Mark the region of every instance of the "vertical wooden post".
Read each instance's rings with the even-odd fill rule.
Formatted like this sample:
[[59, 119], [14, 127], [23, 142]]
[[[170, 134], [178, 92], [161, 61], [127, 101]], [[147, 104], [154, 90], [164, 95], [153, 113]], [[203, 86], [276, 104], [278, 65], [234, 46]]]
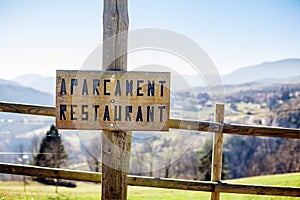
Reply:
[[[221, 181], [222, 169], [222, 163], [223, 143], [223, 138], [222, 127], [220, 127], [218, 132], [216, 132], [214, 133], [213, 142], [213, 148], [212, 167], [212, 171], [211, 173], [212, 177], [212, 181], [216, 182]], [[222, 123], [220, 124], [224, 123], [224, 117], [225, 113], [224, 109], [224, 104], [216, 104], [215, 111], [215, 122]], [[220, 193], [218, 192], [214, 192], [212, 193], [211, 194], [211, 200], [219, 200], [220, 198]]]
[[[131, 132], [115, 131], [104, 130], [102, 136], [102, 200], [111, 199], [126, 199], [127, 195], [127, 176], [129, 169], [129, 163], [131, 143]], [[104, 0], [103, 27], [103, 70], [118, 70], [127, 71], [127, 34], [129, 21], [128, 16], [128, 5], [127, 0]], [[107, 39], [112, 37], [114, 39]], [[120, 35], [116, 34], [123, 33]]]

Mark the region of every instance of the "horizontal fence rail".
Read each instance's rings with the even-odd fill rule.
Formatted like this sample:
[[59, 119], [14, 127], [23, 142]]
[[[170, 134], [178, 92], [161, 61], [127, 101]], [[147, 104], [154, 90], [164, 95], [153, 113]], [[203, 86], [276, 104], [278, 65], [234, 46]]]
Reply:
[[[175, 129], [180, 129], [200, 131], [207, 132], [217, 132], [221, 129], [223, 133], [253, 136], [278, 137], [283, 138], [300, 139], [300, 129], [281, 128], [273, 127], [261, 126], [245, 125], [224, 123], [220, 123], [200, 121], [194, 121], [174, 119], [169, 119], [169, 127]], [[0, 112], [6, 112], [28, 114], [34, 115], [51, 116], [55, 117], [55, 107], [43, 106], [30, 105], [13, 103], [0, 102]]]
[[49, 116], [55, 116], [55, 107], [45, 106], [30, 105], [24, 104], [12, 103], [0, 102], [0, 112], [8, 112], [12, 113], [29, 114], [34, 115]]
[[[266, 195], [287, 196], [296, 197], [300, 197], [300, 188], [291, 187], [273, 186], [245, 185], [247, 184], [233, 184], [217, 182], [213, 182], [197, 181], [172, 179], [160, 178], [149, 177], [133, 176], [128, 176], [127, 181], [129, 185], [136, 186], [140, 186], [161, 188], [176, 189], [189, 190], [209, 192], [217, 192], [232, 193], [245, 194]], [[61, 179], [90, 182], [101, 183], [102, 175], [101, 173], [92, 172], [61, 169], [56, 168], [38, 167], [34, 166], [3, 163], [0, 163], [0, 168], [2, 173], [22, 175], [38, 177], [43, 178], [50, 178]]]
[[[218, 182], [211, 182], [171, 179], [134, 176], [128, 176], [127, 179], [128, 185], [175, 189], [192, 190], [199, 191], [233, 193], [244, 194], [269, 195], [300, 197], [300, 188], [294, 187], [270, 186], [239, 184], [233, 184]], [[175, 129], [181, 129], [208, 132], [219, 132], [231, 134], [254, 136], [276, 137], [285, 138], [300, 139], [300, 129], [295, 129], [259, 126], [245, 125], [222, 123], [199, 121], [194, 121], [174, 119], [169, 119], [169, 127]], [[0, 173], [14, 174], [46, 178], [51, 178], [100, 183], [102, 178], [102, 174], [94, 172], [81, 171], [41, 167], [20, 165], [16, 164], [0, 163]], [[5, 112], [26, 114], [47, 116], [51, 116], [55, 117], [55, 107], [30, 105], [13, 103], [0, 102], [0, 112]]]

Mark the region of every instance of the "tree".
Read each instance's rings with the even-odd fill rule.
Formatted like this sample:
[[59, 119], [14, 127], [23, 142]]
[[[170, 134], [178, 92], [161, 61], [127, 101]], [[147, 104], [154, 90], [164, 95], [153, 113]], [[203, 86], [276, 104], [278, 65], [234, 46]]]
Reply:
[[286, 89], [283, 89], [281, 99], [284, 101], [286, 101], [290, 99], [290, 95], [289, 97], [290, 92], [288, 88], [284, 88]]
[[101, 157], [102, 141], [101, 137], [99, 137], [95, 136], [88, 146], [85, 146], [83, 142], [80, 139], [81, 146], [85, 151], [87, 155], [87, 162], [89, 166], [90, 170], [97, 172], [101, 171], [101, 166], [102, 168], [101, 161]]
[[178, 160], [186, 151], [185, 147], [186, 147], [190, 144], [187, 144], [191, 141], [187, 139], [189, 135], [189, 132], [182, 132], [173, 130], [169, 132], [171, 133], [166, 134], [162, 134], [159, 143], [157, 143], [155, 149], [152, 150], [159, 152], [160, 152], [157, 159], [160, 159], [158, 161], [163, 168], [160, 170], [163, 174], [163, 177], [168, 178], [174, 178], [177, 174], [176, 170], [181, 164]]
[[212, 140], [210, 139], [205, 142], [201, 150], [198, 152], [200, 160], [198, 168], [199, 170], [199, 179], [201, 180], [210, 181], [211, 179], [211, 172], [212, 154]]
[[[40, 138], [36, 135], [32, 137], [34, 138], [31, 139], [31, 143], [30, 150], [33, 154], [34, 155], [36, 155], [38, 153], [39, 149], [39, 144]], [[34, 160], [34, 157], [33, 158]]]
[[65, 151], [64, 146], [61, 139], [61, 135], [58, 132], [58, 131], [53, 124], [43, 138], [40, 144], [39, 152], [35, 158], [35, 165], [45, 167], [59, 168], [63, 165], [66, 165], [68, 157], [67, 153]]
[[[209, 181], [211, 180], [211, 175], [212, 157], [212, 152], [213, 140], [211, 139], [207, 140], [206, 140], [201, 150], [198, 152], [200, 160], [198, 170], [199, 168], [199, 178], [200, 180]], [[224, 156], [224, 154], [223, 153], [222, 162], [222, 173], [221, 178], [224, 179], [225, 179], [229, 171], [228, 169], [227, 160]]]
[[279, 147], [277, 152], [273, 155], [276, 165], [276, 169], [275, 174], [282, 173], [292, 173], [299, 172], [300, 170], [300, 154], [299, 156], [300, 149], [300, 145], [298, 141], [293, 139], [282, 139]]

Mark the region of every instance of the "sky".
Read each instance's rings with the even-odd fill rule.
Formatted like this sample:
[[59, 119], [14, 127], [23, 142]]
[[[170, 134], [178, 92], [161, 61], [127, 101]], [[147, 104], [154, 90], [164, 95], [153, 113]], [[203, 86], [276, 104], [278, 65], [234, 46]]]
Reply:
[[[129, 0], [129, 30], [149, 28], [167, 29], [181, 34], [196, 42], [203, 49], [212, 60], [220, 74], [226, 74], [242, 67], [289, 58], [300, 58], [300, 0], [246, 0], [242, 1], [232, 0], [221, 1], [187, 0]], [[102, 0], [0, 0], [0, 79], [9, 79], [26, 74], [34, 73], [46, 76], [55, 76], [55, 69], [79, 69], [88, 56], [102, 42], [102, 15], [103, 7]], [[178, 60], [177, 64], [178, 72], [189, 74], [194, 73], [181, 67]], [[157, 58], [161, 61], [152, 61], [160, 64], [164, 59], [171, 59], [167, 56], [153, 56], [153, 60]]]

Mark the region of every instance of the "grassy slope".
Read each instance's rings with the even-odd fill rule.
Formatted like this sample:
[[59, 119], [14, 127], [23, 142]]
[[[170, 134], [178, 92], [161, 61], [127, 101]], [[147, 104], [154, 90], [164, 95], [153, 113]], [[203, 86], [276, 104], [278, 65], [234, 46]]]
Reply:
[[[78, 187], [75, 189], [59, 187], [58, 194], [55, 193], [55, 186], [45, 186], [34, 182], [30, 182], [25, 193], [23, 191], [23, 182], [0, 182], [0, 199], [6, 200], [11, 199], [27, 200], [28, 199], [32, 200], [57, 199], [100, 199], [100, 184], [94, 184], [77, 182]], [[209, 199], [210, 193], [192, 191], [174, 190], [153, 188], [141, 187], [129, 187], [128, 196], [128, 200], [145, 199], [160, 199], [170, 200], [174, 199], [178, 200], [189, 199]], [[290, 174], [270, 176], [263, 176], [227, 181], [231, 183], [254, 184], [289, 186], [295, 186], [300, 187], [300, 173], [295, 174]], [[285, 200], [292, 199], [294, 200], [299, 198], [282, 197], [268, 196], [242, 195], [234, 194], [221, 194], [221, 200], [244, 199], [248, 200], [271, 199], [281, 199]]]

